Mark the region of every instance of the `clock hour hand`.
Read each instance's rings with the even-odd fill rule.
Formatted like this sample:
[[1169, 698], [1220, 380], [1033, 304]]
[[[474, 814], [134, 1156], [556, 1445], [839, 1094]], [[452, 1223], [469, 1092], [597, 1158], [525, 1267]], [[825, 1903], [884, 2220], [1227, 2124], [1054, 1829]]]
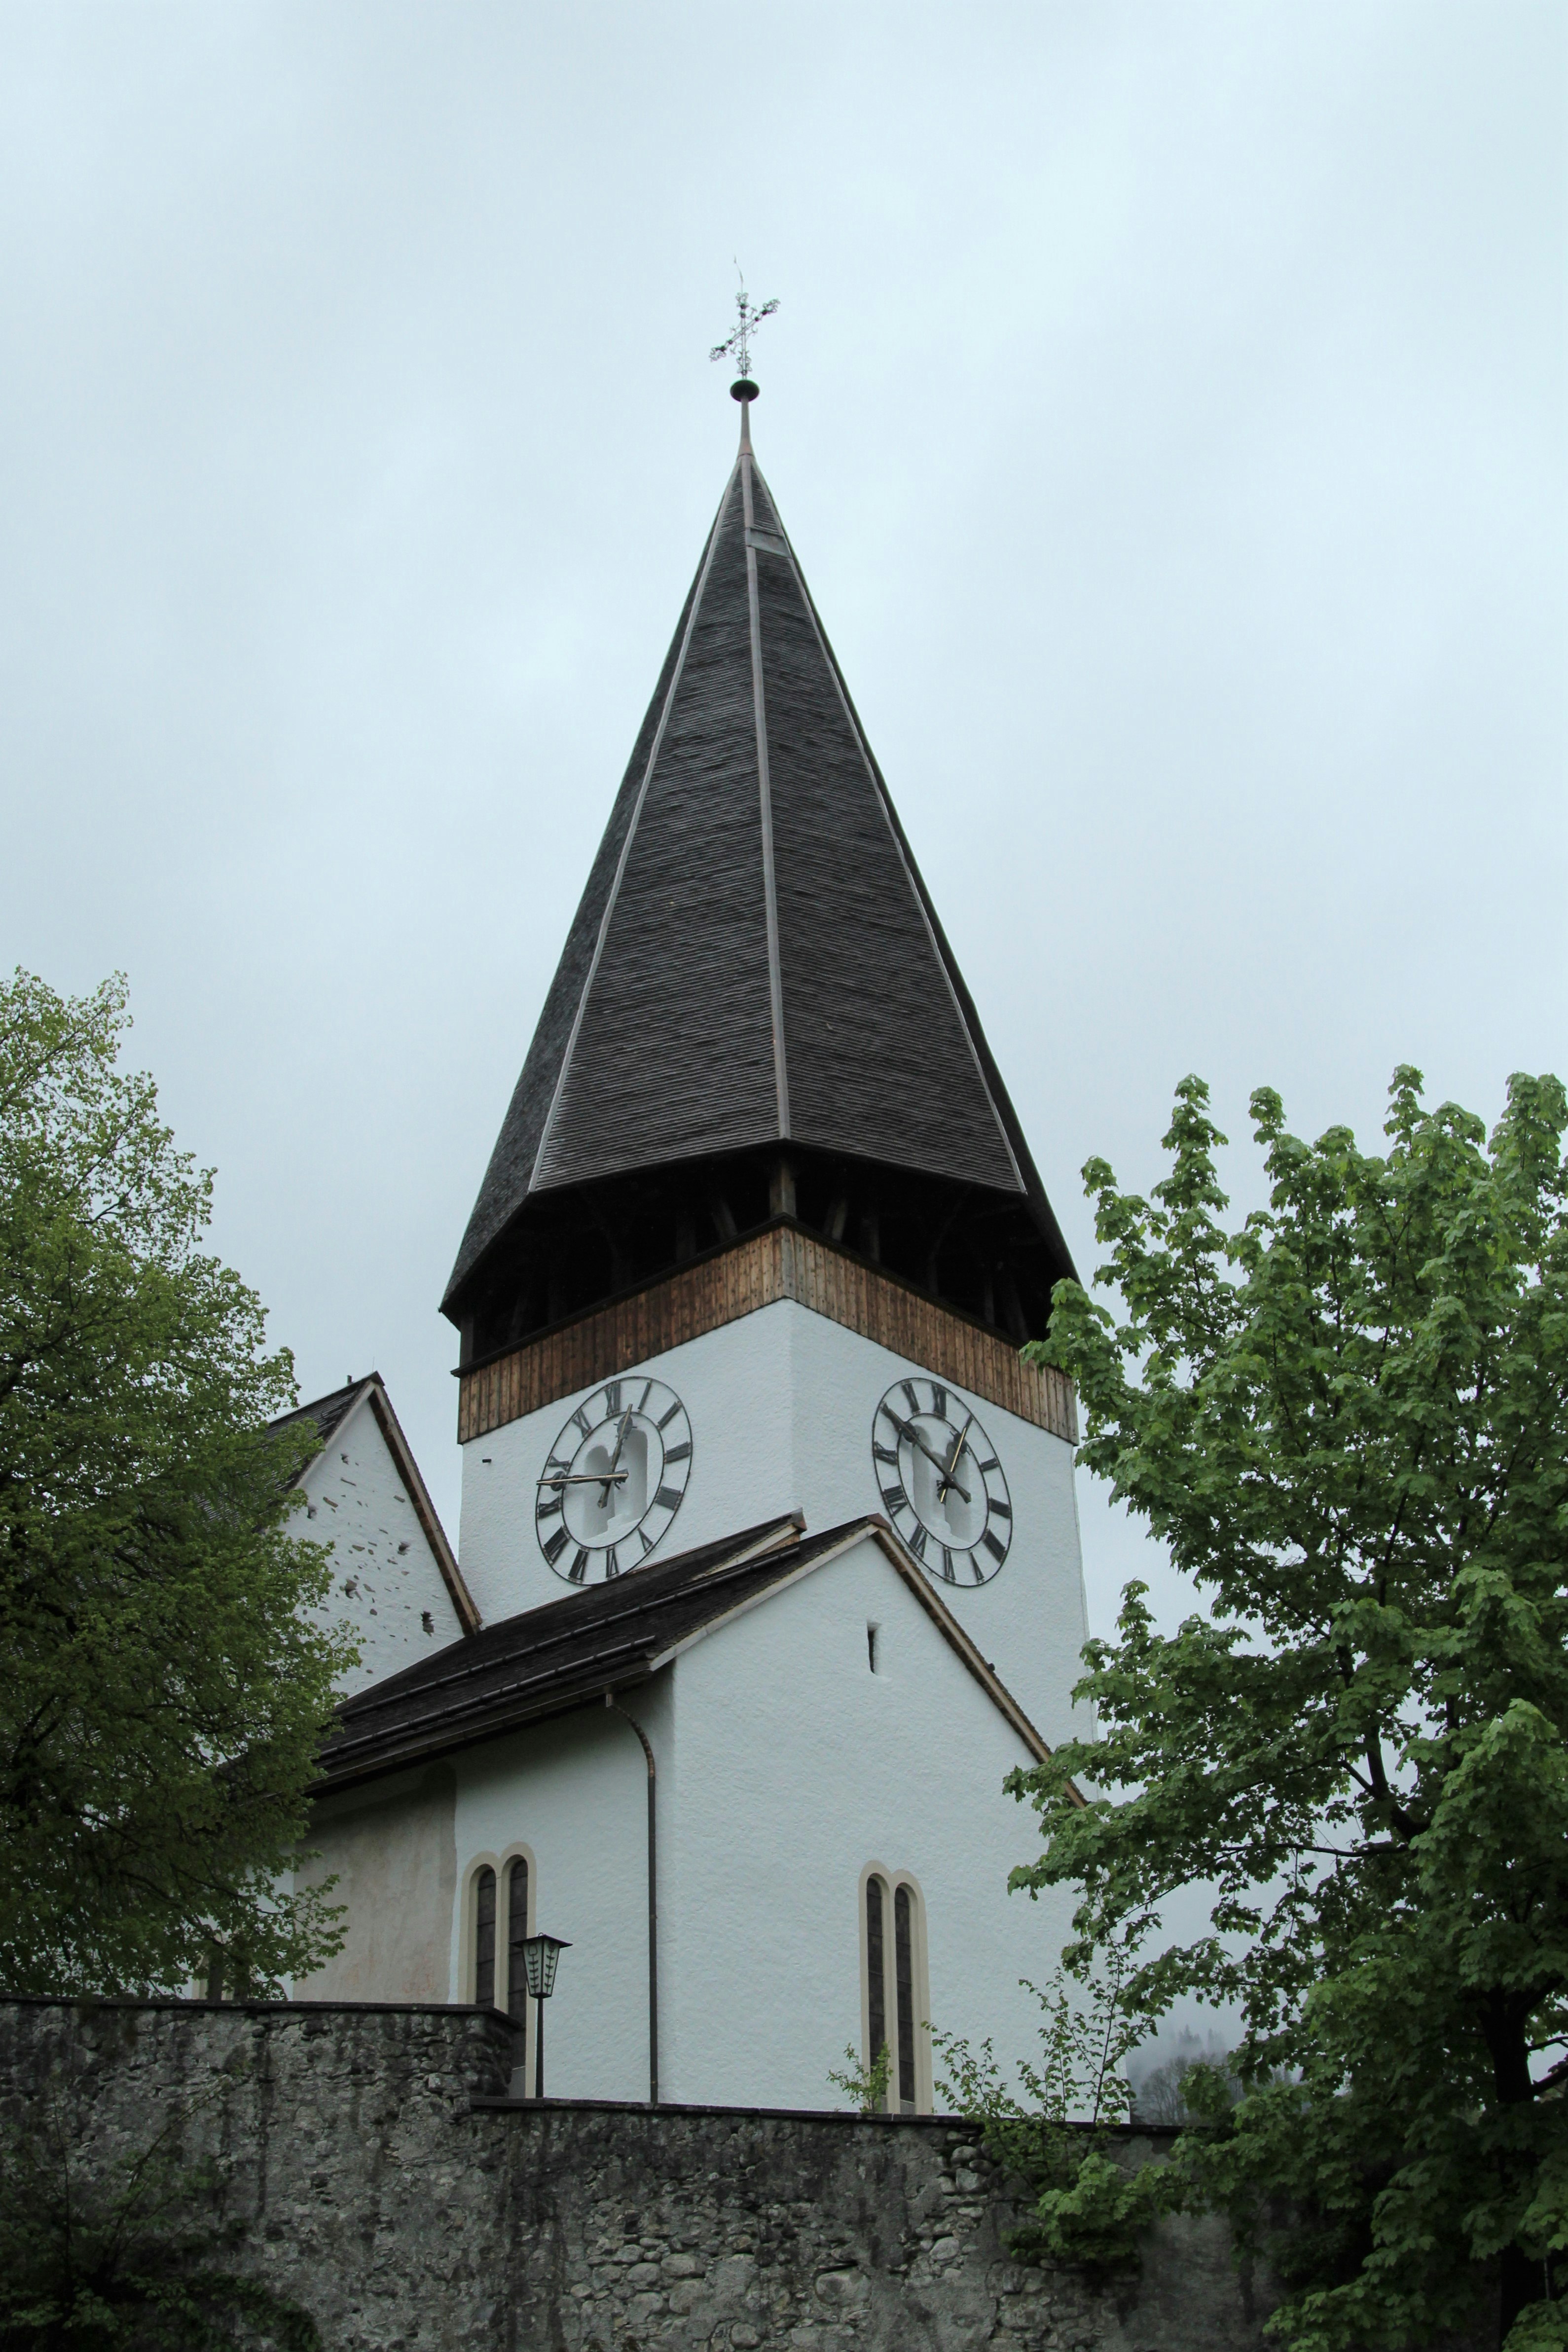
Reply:
[[926, 1456], [942, 1475], [943, 1485], [939, 1491], [939, 1500], [948, 1486], [952, 1486], [966, 1503], [970, 1499], [967, 1490], [951, 1475], [949, 1466], [923, 1440], [912, 1423], [900, 1421], [891, 1409], [885, 1407], [889, 1419], [899, 1433]]
[[939, 1503], [943, 1500], [950, 1487], [955, 1488], [966, 1502], [969, 1498], [962, 1487], [957, 1487], [953, 1475], [963, 1448], [969, 1427], [973, 1425], [973, 1414], [970, 1412], [963, 1428], [956, 1435], [938, 1489], [937, 1499]]

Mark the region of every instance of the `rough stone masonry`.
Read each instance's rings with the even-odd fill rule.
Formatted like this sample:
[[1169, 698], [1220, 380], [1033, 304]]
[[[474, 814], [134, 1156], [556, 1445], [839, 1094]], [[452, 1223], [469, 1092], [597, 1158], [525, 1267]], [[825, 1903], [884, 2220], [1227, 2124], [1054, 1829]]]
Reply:
[[[947, 2120], [510, 2100], [514, 2028], [493, 2011], [378, 2005], [0, 2002], [0, 2128], [66, 2132], [87, 2176], [106, 2179], [175, 2118], [184, 2158], [209, 2168], [217, 2211], [245, 2228], [236, 2258], [312, 2313], [330, 2352], [426, 2346], [451, 2352], [681, 2352], [696, 2347], [763, 2352], [961, 2352], [989, 2345], [1029, 2352], [1258, 2352], [1269, 2298], [1233, 2261], [1219, 2221], [1174, 2219], [1152, 2237], [1141, 2277], [1095, 2290], [1076, 2275], [1011, 2263], [1003, 2239], [1018, 2209], [968, 2126]], [[1160, 2134], [1127, 2135], [1127, 2161], [1159, 2160]]]

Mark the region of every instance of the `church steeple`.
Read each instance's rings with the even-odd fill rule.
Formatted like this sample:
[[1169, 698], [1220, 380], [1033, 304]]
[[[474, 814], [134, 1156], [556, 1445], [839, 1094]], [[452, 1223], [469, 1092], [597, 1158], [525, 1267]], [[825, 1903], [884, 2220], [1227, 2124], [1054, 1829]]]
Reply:
[[999, 1076], [753, 452], [748, 419], [756, 387], [742, 379], [740, 447], [458, 1254], [444, 1310], [463, 1326], [469, 1361], [773, 1217], [799, 1220], [1016, 1339], [1043, 1328], [1051, 1283], [1071, 1265]]

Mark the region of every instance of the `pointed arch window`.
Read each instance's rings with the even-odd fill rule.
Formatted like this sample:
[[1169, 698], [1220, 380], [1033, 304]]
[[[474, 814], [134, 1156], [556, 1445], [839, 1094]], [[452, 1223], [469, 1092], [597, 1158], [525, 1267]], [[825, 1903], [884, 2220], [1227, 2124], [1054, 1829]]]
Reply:
[[500, 1854], [477, 1856], [468, 1867], [459, 1929], [459, 1997], [481, 2006], [500, 2008], [521, 2026], [513, 2076], [514, 2092], [519, 2095], [529, 2081], [534, 2027], [526, 1983], [525, 1943], [535, 1924], [538, 1872], [531, 1850], [515, 1843]]
[[929, 2113], [932, 2103], [924, 1906], [919, 1884], [909, 1874], [871, 1864], [862, 1874], [861, 1933], [864, 2062], [868, 2069], [885, 2050], [889, 2070], [885, 2102], [889, 2113]]
[[526, 2027], [528, 2009], [524, 1946], [529, 1931], [529, 1864], [526, 1856], [515, 1856], [506, 1866], [507, 1905], [507, 1937], [506, 2007], [509, 2014]]
[[487, 2007], [495, 2005], [497, 1877], [493, 1867], [484, 1866], [477, 1874], [475, 1883], [475, 1944], [474, 2000], [478, 2005]]

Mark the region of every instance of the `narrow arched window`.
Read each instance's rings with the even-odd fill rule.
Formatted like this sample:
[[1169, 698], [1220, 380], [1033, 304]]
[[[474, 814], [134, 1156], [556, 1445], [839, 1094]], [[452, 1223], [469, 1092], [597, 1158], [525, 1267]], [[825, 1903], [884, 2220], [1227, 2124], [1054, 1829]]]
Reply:
[[910, 1875], [872, 1864], [863, 1874], [862, 1957], [865, 2034], [864, 2063], [869, 2072], [880, 2059], [888, 2070], [882, 2104], [888, 2113], [930, 2113], [932, 2094], [924, 1908], [920, 1885]]
[[894, 1895], [895, 1979], [897, 2014], [897, 2043], [896, 2063], [898, 2104], [901, 2111], [912, 2114], [917, 2105], [915, 2039], [915, 1983], [913, 1908], [910, 1886], [900, 1882]]
[[866, 2064], [871, 2068], [888, 2043], [887, 2023], [885, 1909], [887, 1892], [883, 1880], [874, 1873], [866, 1879], [866, 1923], [868, 2021]]
[[475, 2003], [483, 2006], [494, 2006], [496, 1989], [497, 1882], [495, 1869], [486, 1866], [477, 1874], [475, 1881]]
[[507, 1938], [506, 2005], [509, 2015], [527, 2025], [527, 1990], [524, 1946], [528, 1933], [529, 1866], [526, 1858], [519, 1856], [507, 1866]]

